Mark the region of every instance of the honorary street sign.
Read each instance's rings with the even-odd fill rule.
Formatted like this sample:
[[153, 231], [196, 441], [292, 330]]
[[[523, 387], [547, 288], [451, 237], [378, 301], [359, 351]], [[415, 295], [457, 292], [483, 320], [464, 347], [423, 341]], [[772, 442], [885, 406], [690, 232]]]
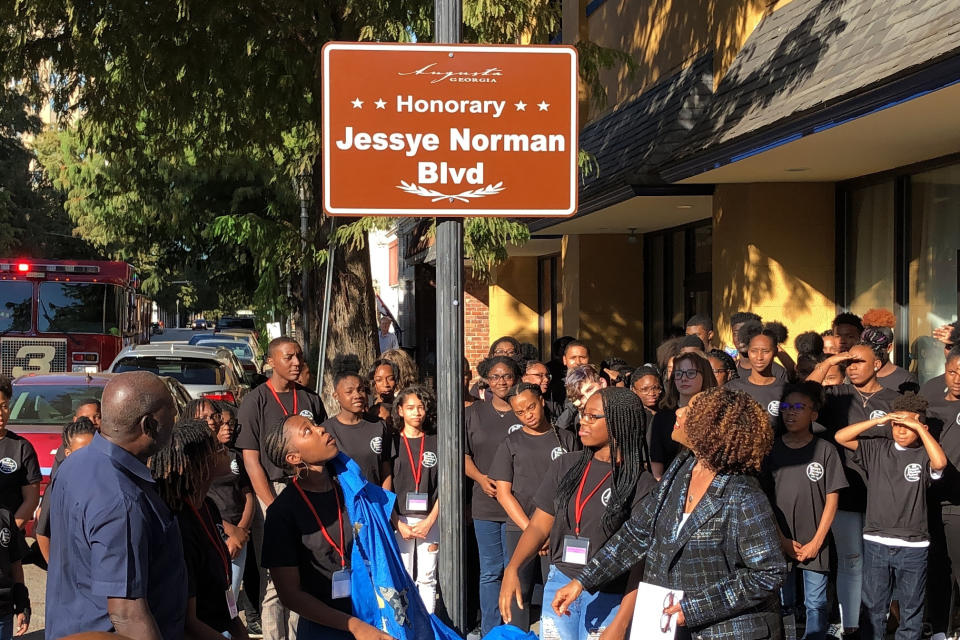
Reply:
[[323, 92], [324, 208], [331, 215], [502, 216], [569, 216], [577, 207], [577, 56], [575, 48], [562, 46], [419, 45], [356, 43], [328, 43], [323, 49]]

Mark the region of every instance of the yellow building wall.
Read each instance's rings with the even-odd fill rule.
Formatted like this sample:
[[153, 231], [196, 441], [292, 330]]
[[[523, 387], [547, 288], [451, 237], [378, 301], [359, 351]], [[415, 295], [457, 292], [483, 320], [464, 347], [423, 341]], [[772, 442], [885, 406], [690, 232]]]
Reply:
[[539, 317], [537, 311], [537, 257], [512, 257], [498, 267], [495, 277], [495, 283], [489, 286], [489, 333], [491, 342], [502, 336], [511, 335], [520, 341], [538, 344], [538, 335]]
[[574, 334], [590, 348], [592, 362], [598, 363], [607, 356], [619, 356], [632, 363], [642, 362], [643, 334], [642, 243], [630, 243], [626, 234], [579, 235], [581, 257], [579, 273], [579, 334]]
[[713, 202], [713, 314], [719, 335], [726, 345], [731, 343], [729, 317], [737, 311], [753, 311], [767, 320], [777, 320], [785, 324], [789, 331], [788, 351], [794, 354], [793, 339], [802, 331], [828, 329], [835, 314], [835, 258], [834, 241], [835, 186], [831, 183], [757, 183], [717, 185]]

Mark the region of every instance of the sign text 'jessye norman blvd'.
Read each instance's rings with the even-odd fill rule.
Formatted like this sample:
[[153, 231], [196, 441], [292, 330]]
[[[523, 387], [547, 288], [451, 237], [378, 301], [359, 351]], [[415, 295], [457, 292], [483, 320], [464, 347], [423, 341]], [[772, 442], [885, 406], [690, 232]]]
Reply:
[[505, 216], [568, 216], [576, 211], [577, 175], [576, 51], [572, 47], [534, 46], [411, 45], [392, 44], [328, 43], [323, 50], [324, 98], [323, 110], [324, 208], [330, 215]]

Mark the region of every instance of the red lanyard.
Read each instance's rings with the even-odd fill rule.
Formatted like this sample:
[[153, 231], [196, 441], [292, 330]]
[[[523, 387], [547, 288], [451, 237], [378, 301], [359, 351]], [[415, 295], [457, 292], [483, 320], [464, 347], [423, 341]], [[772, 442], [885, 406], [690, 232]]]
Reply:
[[341, 558], [341, 569], [345, 568], [345, 551], [342, 513], [339, 496], [339, 491], [334, 483], [334, 492], [337, 505], [337, 512], [339, 524], [340, 540], [340, 546], [336, 545], [328, 533], [326, 528], [323, 524], [315, 508], [308, 498], [299, 484], [298, 479], [294, 476], [293, 483], [311, 512], [314, 516], [320, 528], [323, 535], [327, 541], [339, 554]]
[[417, 465], [414, 462], [412, 452], [409, 446], [408, 438], [404, 435], [402, 437], [404, 441], [410, 462], [411, 470], [416, 487], [416, 491], [419, 491], [420, 482], [422, 478], [423, 464], [423, 459], [425, 440], [425, 436], [421, 436], [420, 451]]
[[[190, 507], [200, 524], [204, 532], [207, 536], [223, 563], [227, 580], [228, 588], [231, 584], [232, 580], [232, 573], [230, 569], [230, 563], [227, 555], [224, 551], [222, 542], [218, 543], [211, 530], [209, 529], [205, 520], [197, 509], [193, 504], [188, 502]], [[204, 512], [212, 524], [212, 518], [207, 507], [206, 503], [203, 504]], [[212, 530], [216, 530], [215, 523]]]
[[[274, 388], [271, 381], [267, 380], [266, 384], [276, 401], [280, 406], [286, 416], [290, 415], [287, 411], [280, 399], [277, 392]], [[296, 383], [293, 383], [292, 391], [293, 395], [293, 414], [297, 414], [298, 405], [297, 396], [297, 388]]]
[[612, 469], [606, 474], [592, 491], [591, 491], [581, 503], [581, 497], [588, 474], [592, 463], [592, 458], [587, 465], [580, 483], [575, 500], [575, 518], [576, 524], [575, 531], [575, 535], [579, 536], [580, 532], [580, 524], [583, 511], [588, 502], [612, 474]]

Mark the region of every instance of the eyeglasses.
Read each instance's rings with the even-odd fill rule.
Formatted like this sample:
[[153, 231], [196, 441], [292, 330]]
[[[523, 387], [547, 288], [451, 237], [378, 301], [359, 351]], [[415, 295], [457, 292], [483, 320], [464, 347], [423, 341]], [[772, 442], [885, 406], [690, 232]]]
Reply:
[[209, 415], [203, 416], [199, 416], [199, 418], [215, 424], [220, 424], [222, 421], [222, 415], [218, 413], [214, 413]]
[[729, 371], [725, 368], [722, 368], [718, 369], [712, 369], [713, 373], [718, 376], [722, 374], [726, 373]]
[[[672, 614], [663, 613], [660, 620], [660, 627], [662, 632], [665, 633], [669, 632]], [[663, 609], [665, 610], [673, 606], [674, 606], [674, 594], [672, 591], [667, 593], [663, 601]]]
[[606, 417], [604, 414], [595, 414], [580, 412], [580, 418], [581, 422], [586, 423], [592, 423], [597, 421]]
[[781, 411], [794, 410], [801, 411], [805, 409], [806, 405], [803, 403], [796, 403], [792, 404], [787, 402], [780, 402], [779, 407]]
[[497, 374], [493, 374], [488, 377], [489, 382], [497, 382], [502, 380], [504, 381], [511, 382], [515, 380], [514, 374], [503, 374], [501, 375]]
[[659, 386], [640, 387], [639, 392], [643, 394], [648, 394], [659, 393], [662, 391], [662, 387]]
[[509, 349], [498, 349], [493, 352], [493, 355], [498, 356], [514, 356], [516, 352], [511, 348]]
[[696, 369], [689, 369], [687, 370], [675, 370], [673, 373], [673, 377], [677, 380], [683, 379], [684, 377], [691, 380], [701, 373]]

